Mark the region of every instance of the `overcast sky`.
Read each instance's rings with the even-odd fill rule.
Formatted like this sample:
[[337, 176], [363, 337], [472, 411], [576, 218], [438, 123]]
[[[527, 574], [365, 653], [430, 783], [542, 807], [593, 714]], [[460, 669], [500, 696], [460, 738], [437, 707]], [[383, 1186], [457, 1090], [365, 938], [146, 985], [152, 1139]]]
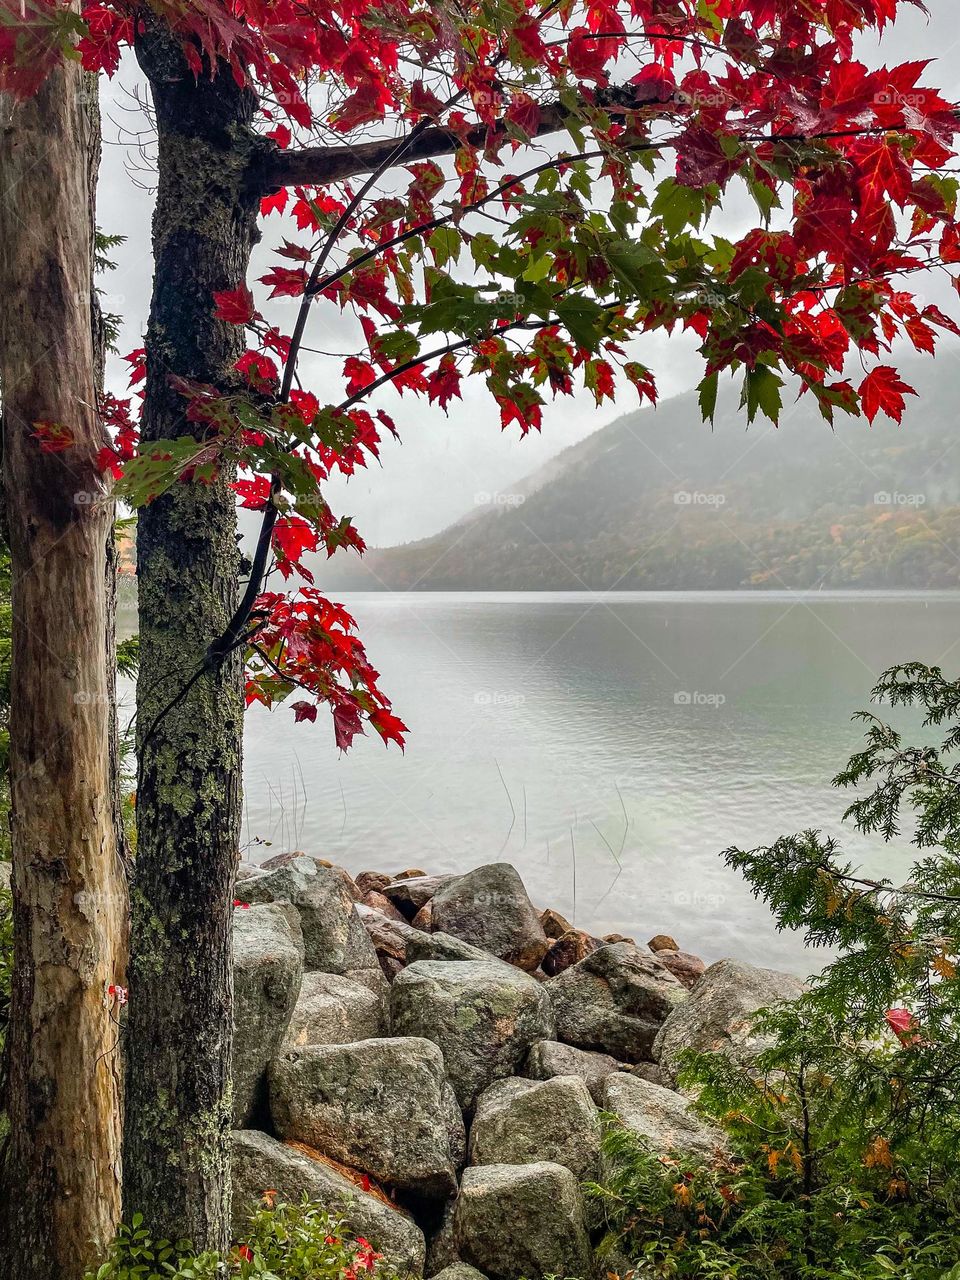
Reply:
[[[544, 431], [520, 441], [515, 427], [501, 433], [498, 410], [479, 381], [464, 379], [464, 399], [451, 405], [449, 417], [419, 400], [385, 389], [377, 403], [393, 415], [401, 431], [402, 444], [384, 441], [382, 467], [329, 487], [328, 496], [336, 513], [354, 515], [359, 530], [371, 545], [386, 545], [432, 534], [463, 515], [490, 494], [507, 492], [554, 455], [636, 405], [636, 394], [627, 386], [617, 404], [597, 409], [589, 392], [551, 402], [544, 411]], [[153, 178], [150, 161], [132, 145], [131, 132], [142, 124], [134, 99], [145, 91], [134, 60], [129, 58], [114, 81], [103, 87], [104, 159], [101, 174], [98, 220], [104, 231], [126, 235], [126, 243], [113, 253], [118, 268], [102, 281], [108, 309], [123, 315], [122, 352], [141, 345], [147, 314], [152, 271], [149, 235]], [[920, 58], [935, 59], [925, 78], [955, 100], [960, 96], [960, 15], [956, 0], [928, 0], [929, 19], [909, 7], [880, 43], [862, 41], [859, 56], [871, 66]], [[654, 370], [662, 398], [686, 390], [699, 380], [701, 364], [694, 337], [651, 335], [635, 343], [630, 354]], [[339, 358], [308, 356], [303, 363], [304, 382], [322, 397], [340, 398]], [[307, 342], [326, 351], [344, 351], [344, 322], [338, 313], [314, 308]], [[736, 196], [718, 227], [728, 234], [740, 234], [757, 216]], [[113, 360], [109, 374], [118, 390], [125, 384], [124, 368]], [[265, 229], [267, 243], [285, 229], [274, 214]], [[292, 311], [289, 302], [275, 314], [289, 333]], [[252, 277], [262, 274], [267, 251], [261, 246]]]

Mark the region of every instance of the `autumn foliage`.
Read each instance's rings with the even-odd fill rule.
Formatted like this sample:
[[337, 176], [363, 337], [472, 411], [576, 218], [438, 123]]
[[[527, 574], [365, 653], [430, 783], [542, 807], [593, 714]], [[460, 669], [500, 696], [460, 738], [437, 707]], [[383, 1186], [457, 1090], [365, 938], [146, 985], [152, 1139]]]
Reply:
[[[705, 367], [699, 393], [704, 416], [712, 417], [721, 374], [740, 378], [745, 415], [778, 419], [785, 388], [814, 397], [828, 423], [839, 412], [901, 419], [910, 389], [890, 361], [895, 341], [932, 354], [942, 330], [960, 335], [954, 319], [910, 291], [915, 275], [938, 266], [956, 281], [959, 258], [954, 106], [928, 85], [925, 62], [871, 68], [858, 59], [858, 37], [889, 28], [899, 0], [469, 0], [463, 4], [377, 0], [151, 0], [148, 20], [166, 22], [181, 41], [186, 76], [231, 75], [257, 93], [262, 142], [250, 164], [263, 215], [279, 225], [273, 263], [256, 282], [239, 280], [210, 296], [210, 320], [245, 327], [249, 349], [221, 385], [178, 384], [192, 436], [137, 452], [135, 407], [108, 398], [103, 412], [117, 439], [100, 460], [130, 502], [147, 502], [171, 483], [208, 481], [226, 462], [239, 468], [238, 502], [262, 514], [281, 590], [262, 590], [238, 629], [248, 652], [248, 697], [270, 704], [290, 694], [297, 719], [314, 719], [318, 703], [330, 706], [340, 747], [370, 723], [384, 739], [402, 742], [404, 729], [379, 689], [349, 616], [316, 590], [308, 556], [364, 547], [351, 521], [334, 515], [322, 495], [325, 480], [376, 461], [381, 432], [398, 430], [383, 397], [421, 397], [448, 410], [468, 377], [486, 383], [505, 429], [540, 430], [546, 400], [585, 387], [600, 405], [631, 384], [643, 401], [656, 402], [655, 374], [637, 358], [645, 333], [690, 330], [698, 337]], [[84, 6], [80, 15], [52, 0], [30, 0], [0, 21], [0, 87], [29, 95], [56, 61], [77, 51], [89, 70], [115, 72], [123, 49], [143, 38], [147, 11], [128, 0]], [[298, 373], [311, 309], [343, 313], [342, 394], [332, 403], [302, 385]], [[755, 211], [736, 240], [717, 232], [713, 218], [738, 186]], [[69, 424], [42, 424], [39, 447], [65, 448]], [[134, 406], [144, 358], [133, 352]]]

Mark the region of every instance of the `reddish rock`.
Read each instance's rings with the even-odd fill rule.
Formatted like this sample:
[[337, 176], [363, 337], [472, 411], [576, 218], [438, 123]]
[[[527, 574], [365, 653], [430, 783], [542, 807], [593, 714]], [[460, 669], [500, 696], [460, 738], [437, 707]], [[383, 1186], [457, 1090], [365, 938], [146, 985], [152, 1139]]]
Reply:
[[540, 921], [547, 938], [558, 940], [568, 933], [574, 931], [574, 926], [557, 911], [548, 908], [540, 914]]
[[362, 895], [372, 891], [382, 893], [383, 889], [391, 882], [392, 877], [385, 873], [374, 871], [364, 871], [355, 876], [355, 882]]
[[403, 920], [398, 921], [392, 917], [387, 916], [383, 911], [360, 904], [357, 910], [381, 962], [384, 955], [396, 960], [402, 964], [406, 962], [406, 934], [410, 932], [410, 926]]
[[584, 932], [577, 930], [570, 930], [560, 938], [554, 941], [541, 963], [542, 971], [550, 977], [557, 975], [585, 958], [598, 948], [597, 941]]
[[399, 878], [390, 882], [382, 891], [404, 915], [408, 920], [412, 920], [417, 913], [443, 886], [458, 878], [451, 875], [429, 876], [422, 875], [410, 877]]
[[603, 936], [602, 941], [606, 944], [626, 943], [631, 946], [636, 946], [635, 940], [631, 937], [616, 933], [612, 933]]
[[389, 899], [380, 892], [373, 890], [365, 892], [361, 900], [363, 904], [381, 912], [390, 919], [397, 921], [405, 922], [405, 918]]
[[656, 953], [659, 961], [688, 989], [693, 987], [705, 971], [706, 965], [700, 958], [692, 954], [678, 950], [669, 950], [663, 949]]
[[680, 951], [679, 945], [671, 936], [663, 934], [657, 934], [647, 944], [650, 950], [656, 953], [663, 951]]
[[409, 868], [398, 873], [392, 878], [396, 880], [427, 876], [427, 872], [418, 868]]
[[382, 952], [377, 953], [380, 966], [387, 980], [392, 983], [398, 974], [403, 970], [404, 966], [403, 962]]
[[413, 918], [411, 922], [413, 927], [426, 932], [432, 932], [432, 917], [433, 911], [432, 900], [428, 900]]

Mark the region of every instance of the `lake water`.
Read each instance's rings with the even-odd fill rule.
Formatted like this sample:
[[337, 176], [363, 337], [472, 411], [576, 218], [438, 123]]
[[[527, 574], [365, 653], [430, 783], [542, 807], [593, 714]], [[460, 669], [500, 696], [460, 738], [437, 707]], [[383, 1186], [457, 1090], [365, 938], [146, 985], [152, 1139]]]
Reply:
[[[352, 869], [455, 871], [507, 859], [519, 869], [537, 906], [552, 905], [593, 933], [622, 932], [642, 940], [663, 931], [709, 960], [732, 955], [806, 973], [818, 963], [797, 936], [777, 934], [766, 911], [718, 856], [730, 844], [749, 848], [812, 826], [843, 835], [847, 852], [875, 872], [905, 867], [910, 847], [865, 839], [839, 820], [849, 798], [829, 783], [863, 735], [849, 717], [866, 704], [877, 674], [893, 662], [917, 658], [960, 669], [960, 595], [856, 594], [383, 594], [345, 596], [396, 711], [411, 728], [406, 754], [375, 739], [358, 739], [350, 754], [338, 757], [328, 717], [295, 727], [290, 709], [251, 711], [246, 731], [246, 838], [251, 861], [292, 847], [330, 858]], [[919, 717], [897, 713], [900, 723], [919, 725]]]

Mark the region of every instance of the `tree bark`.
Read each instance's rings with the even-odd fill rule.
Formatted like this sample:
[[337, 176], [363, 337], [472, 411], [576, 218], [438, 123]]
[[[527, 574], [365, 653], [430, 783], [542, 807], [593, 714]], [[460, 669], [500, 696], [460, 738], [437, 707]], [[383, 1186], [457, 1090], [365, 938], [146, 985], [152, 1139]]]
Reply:
[[[51, 74], [36, 97], [15, 107], [0, 103], [0, 373], [3, 401], [3, 482], [13, 573], [13, 651], [11, 693], [11, 769], [15, 962], [9, 1042], [8, 1106], [11, 1130], [5, 1168], [8, 1237], [3, 1249], [5, 1269], [19, 1280], [77, 1280], [113, 1237], [119, 1212], [121, 1076], [113, 985], [123, 982], [126, 883], [115, 808], [113, 666], [113, 505], [95, 461], [106, 439], [96, 412], [97, 371], [92, 321], [93, 210], [100, 137], [94, 87], [72, 61]], [[60, 424], [73, 440], [62, 452], [43, 452], [34, 433], [36, 422]]]
[[[214, 484], [180, 483], [140, 511], [138, 529], [140, 668], [138, 684], [138, 850], [132, 899], [131, 1002], [127, 1033], [127, 1104], [124, 1164], [125, 1216], [140, 1212], [156, 1235], [188, 1239], [198, 1248], [225, 1248], [229, 1232], [228, 1140], [232, 1033], [231, 916], [239, 840], [243, 709], [241, 654], [234, 650], [217, 670], [205, 663], [208, 647], [224, 630], [237, 604], [239, 558], [234, 494], [224, 473]], [[257, 101], [252, 92], [238, 87], [229, 69], [195, 78], [165, 31], [156, 23], [138, 40], [138, 57], [151, 83], [158, 128], [158, 197], [154, 223], [155, 278], [146, 346], [148, 371], [142, 436], [146, 442], [197, 434], [198, 426], [184, 419], [185, 400], [169, 385], [173, 374], [228, 388], [236, 377], [232, 368], [243, 349], [243, 330], [214, 319], [213, 291], [232, 287], [245, 278], [256, 232], [257, 193], [247, 190], [245, 176], [258, 143], [250, 127]]]

